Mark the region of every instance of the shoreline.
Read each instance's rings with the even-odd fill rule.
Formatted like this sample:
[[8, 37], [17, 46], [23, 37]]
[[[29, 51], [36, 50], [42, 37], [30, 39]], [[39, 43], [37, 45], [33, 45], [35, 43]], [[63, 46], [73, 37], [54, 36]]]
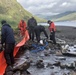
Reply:
[[[56, 37], [64, 40], [69, 43], [71, 43], [76, 44], [76, 27], [64, 26], [56, 26], [56, 34], [55, 32]], [[48, 27], [46, 27], [46, 31], [48, 34], [49, 37], [50, 33]]]

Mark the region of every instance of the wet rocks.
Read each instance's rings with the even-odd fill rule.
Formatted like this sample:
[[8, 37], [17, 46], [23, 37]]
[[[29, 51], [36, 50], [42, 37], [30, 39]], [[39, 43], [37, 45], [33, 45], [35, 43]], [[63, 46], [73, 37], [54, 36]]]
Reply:
[[[24, 57], [19, 58], [22, 60], [18, 63], [17, 61], [16, 64], [15, 63], [14, 68], [13, 75], [30, 75], [30, 73], [33, 75], [72, 75], [76, 74], [74, 71], [74, 73], [70, 73], [69, 74], [70, 70], [74, 70], [75, 72], [76, 66], [76, 61], [72, 62], [71, 63], [72, 60], [69, 61], [71, 62], [67, 61], [69, 58], [64, 56], [63, 55], [61, 51], [62, 48], [61, 49], [61, 45], [63, 45], [63, 43], [56, 45], [54, 45], [51, 43], [50, 42], [47, 48], [45, 48], [45, 50], [37, 52], [38, 53], [31, 53], [31, 50], [27, 49], [26, 53], [22, 56]], [[45, 72], [49, 72], [51, 74], [46, 74]], [[62, 47], [64, 48], [65, 47], [66, 48], [68, 47], [66, 46]], [[20, 62], [20, 66], [16, 66], [19, 64]], [[9, 70], [9, 75], [10, 75], [10, 72]], [[27, 72], [28, 69], [29, 72]], [[62, 49], [64, 50], [66, 49]], [[41, 72], [43, 73], [40, 73]], [[11, 74], [12, 75], [12, 72]]]
[[18, 71], [20, 70], [16, 71], [13, 75], [31, 75], [30, 72], [29, 72], [26, 70]]
[[60, 44], [66, 44], [66, 41], [64, 40], [62, 40], [58, 38], [56, 38], [57, 43]]
[[21, 75], [21, 72], [20, 71], [16, 71], [13, 75]]
[[37, 68], [44, 68], [44, 65], [43, 60], [38, 60], [36, 64]]
[[9, 71], [4, 74], [6, 75], [13, 75], [13, 71]]
[[24, 73], [26, 72], [26, 75], [29, 73], [29, 75], [31, 74], [30, 73], [26, 70], [30, 67], [30, 63], [25, 63], [17, 66], [13, 66], [15, 67], [9, 66], [7, 67], [4, 75], [25, 75], [25, 74], [24, 74], [21, 72], [26, 71]]
[[26, 59], [23, 59], [19, 61], [14, 64], [13, 68], [14, 70], [19, 69], [19, 70], [28, 69], [30, 67], [30, 63], [27, 62]]
[[50, 56], [50, 52], [47, 50], [45, 50], [44, 53], [45, 56]]
[[66, 60], [66, 58], [61, 56], [62, 57], [57, 57], [56, 60]]
[[58, 56], [62, 56], [62, 52], [59, 50], [57, 51], [56, 52], [57, 57]]
[[51, 73], [51, 75], [55, 75], [55, 73]]
[[47, 63], [47, 67], [53, 66], [53, 64], [49, 63]]
[[75, 67], [74, 63], [70, 63], [72, 64], [66, 64], [66, 68], [71, 69], [75, 69]]
[[65, 69], [66, 67], [66, 65], [61, 63], [60, 66], [61, 69]]
[[31, 75], [30, 72], [26, 71], [22, 71], [21, 75]]
[[76, 75], [76, 72], [73, 71], [68, 74], [70, 75]]
[[61, 62], [59, 61], [58, 61], [52, 65], [59, 66], [60, 66]]
[[12, 66], [7, 66], [6, 68], [5, 75], [13, 75], [13, 70]]

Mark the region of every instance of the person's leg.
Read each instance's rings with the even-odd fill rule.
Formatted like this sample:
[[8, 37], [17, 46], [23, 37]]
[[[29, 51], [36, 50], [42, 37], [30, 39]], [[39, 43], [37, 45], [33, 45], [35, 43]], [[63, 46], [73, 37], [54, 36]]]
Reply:
[[10, 49], [9, 51], [10, 47], [9, 49], [9, 44], [7, 44], [5, 45], [4, 56], [6, 60], [6, 62], [8, 66], [11, 65], [10, 53]]
[[40, 33], [38, 32], [36, 32], [36, 39], [39, 44], [40, 41]]
[[29, 31], [29, 35], [31, 41], [31, 36], [32, 32], [30, 28]]
[[14, 56], [13, 55], [15, 44], [11, 44], [10, 51], [11, 49], [10, 55], [11, 63], [14, 64]]
[[52, 34], [50, 32], [50, 40], [52, 40]]
[[52, 39], [54, 44], [56, 44], [55, 36], [55, 32], [53, 32], [52, 36], [53, 38]]
[[32, 29], [31, 33], [32, 31], [32, 35], [31, 38], [33, 42], [34, 40], [34, 29]]

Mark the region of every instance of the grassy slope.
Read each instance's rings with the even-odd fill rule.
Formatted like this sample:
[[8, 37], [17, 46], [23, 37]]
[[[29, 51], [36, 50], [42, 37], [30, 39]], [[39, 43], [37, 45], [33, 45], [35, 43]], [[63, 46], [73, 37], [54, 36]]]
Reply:
[[69, 14], [56, 19], [52, 19], [55, 21], [76, 21], [76, 12], [72, 13]]
[[[8, 22], [14, 27], [16, 27], [20, 20], [23, 19], [26, 21], [33, 15], [27, 11], [15, 0], [0, 0], [0, 21], [3, 19], [7, 20], [7, 22]], [[42, 21], [46, 21], [47, 20], [41, 19], [39, 18], [34, 16], [38, 22]]]

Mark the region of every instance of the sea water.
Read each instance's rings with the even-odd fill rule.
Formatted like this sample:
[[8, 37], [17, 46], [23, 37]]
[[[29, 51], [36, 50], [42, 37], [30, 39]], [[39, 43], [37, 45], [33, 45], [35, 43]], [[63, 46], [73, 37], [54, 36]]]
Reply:
[[[60, 22], [54, 22], [56, 26], [67, 26], [76, 27], [76, 21], [64, 21]], [[38, 25], [49, 26], [49, 24], [45, 23], [38, 23]]]

